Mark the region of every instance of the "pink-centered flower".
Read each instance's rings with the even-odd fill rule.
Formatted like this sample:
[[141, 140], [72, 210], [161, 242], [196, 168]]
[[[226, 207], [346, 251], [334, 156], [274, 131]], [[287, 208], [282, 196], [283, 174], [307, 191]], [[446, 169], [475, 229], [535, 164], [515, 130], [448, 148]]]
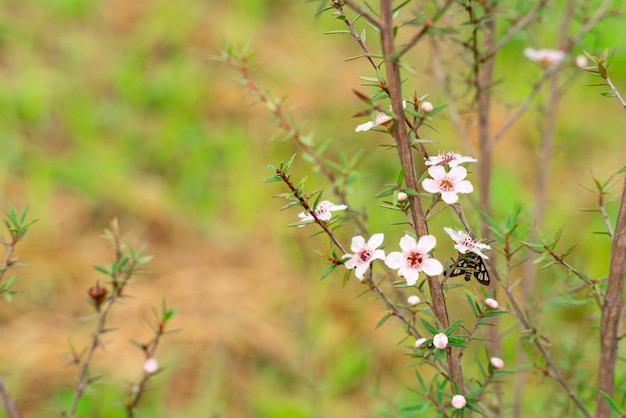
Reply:
[[504, 363], [502, 359], [498, 357], [492, 357], [491, 359], [490, 357], [490, 362], [494, 369], [501, 369], [504, 367]]
[[472, 252], [477, 255], [484, 259], [488, 259], [488, 256], [484, 255], [483, 251], [489, 250], [492, 248], [488, 245], [480, 242], [470, 236], [467, 232], [460, 230], [458, 232], [451, 228], [445, 227], [443, 228], [448, 234], [455, 242], [454, 248], [458, 250], [460, 253], [464, 254], [468, 252]]
[[451, 401], [451, 405], [456, 409], [461, 409], [465, 407], [467, 403], [466, 398], [462, 395], [454, 395]]
[[[323, 200], [318, 203], [317, 207], [313, 210], [317, 218], [322, 221], [329, 221], [332, 216], [332, 212], [347, 209], [347, 205], [336, 205], [331, 202], [327, 200]], [[297, 215], [300, 219], [300, 222], [313, 222], [314, 218], [312, 214], [307, 212], [303, 212]], [[299, 225], [299, 227], [303, 227], [305, 225]]]
[[438, 333], [440, 334], [436, 334], [433, 338], [433, 344], [436, 348], [440, 349], [444, 349], [447, 347], [448, 343], [448, 339], [447, 335], [443, 333]]
[[432, 156], [428, 158], [425, 162], [425, 166], [442, 166], [447, 165], [451, 168], [455, 167], [461, 164], [468, 162], [477, 162], [477, 159], [469, 156], [464, 156], [460, 154], [452, 152], [447, 152], [436, 156]]
[[473, 186], [468, 180], [464, 180], [467, 175], [466, 169], [461, 166], [452, 167], [448, 173], [443, 166], [431, 166], [428, 170], [429, 175], [433, 178], [427, 178], [422, 181], [422, 186], [428, 193], [441, 193], [442, 200], [448, 204], [455, 204], [458, 200], [458, 193], [471, 193], [473, 190]]
[[443, 273], [443, 265], [428, 253], [433, 250], [436, 245], [436, 238], [431, 235], [427, 235], [420, 237], [419, 242], [409, 235], [405, 235], [400, 241], [400, 246], [403, 252], [393, 252], [389, 253], [385, 260], [385, 264], [390, 268], [398, 270], [398, 275], [406, 279], [407, 285], [411, 286], [416, 284], [420, 271], [430, 276], [435, 276]]
[[359, 236], [352, 237], [351, 249], [355, 254], [345, 254], [343, 258], [351, 258], [344, 263], [347, 269], [356, 269], [356, 276], [361, 282], [364, 278], [364, 273], [373, 261], [377, 259], [381, 260], [385, 260], [385, 254], [383, 250], [377, 249], [382, 243], [384, 239], [384, 233], [378, 233], [371, 236], [367, 243], [365, 241], [363, 237]]
[[561, 63], [566, 57], [566, 53], [562, 51], [553, 49], [544, 49], [524, 48], [524, 54], [530, 61], [537, 62], [543, 65], [549, 65]]

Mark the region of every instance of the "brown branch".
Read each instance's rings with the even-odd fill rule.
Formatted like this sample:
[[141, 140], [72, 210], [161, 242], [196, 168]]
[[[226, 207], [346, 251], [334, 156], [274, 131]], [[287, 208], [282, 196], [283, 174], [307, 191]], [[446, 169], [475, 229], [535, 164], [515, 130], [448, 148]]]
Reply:
[[619, 322], [622, 314], [624, 282], [624, 277], [626, 273], [626, 177], [622, 192], [622, 196], [613, 239], [608, 281], [602, 314], [600, 332], [601, 345], [600, 358], [598, 364], [598, 387], [596, 417], [598, 418], [611, 416], [611, 408], [604, 398], [603, 393], [610, 397], [614, 395], [615, 371], [617, 355], [617, 348]]
[[[393, 0], [381, 0], [381, 35], [388, 82], [388, 87], [391, 99], [392, 109], [402, 109], [402, 96], [400, 72], [400, 67], [397, 59], [390, 59], [395, 51], [393, 24]], [[418, 180], [415, 170], [410, 139], [406, 130], [398, 127], [396, 122], [396, 129], [394, 129], [394, 136], [401, 164], [405, 171], [405, 183], [411, 190], [418, 190]], [[442, 287], [437, 277], [428, 276], [427, 280], [431, 294], [432, 302], [435, 316], [443, 328], [448, 328], [449, 320]], [[409, 199], [413, 224], [415, 225], [418, 236], [428, 235], [428, 229], [419, 194], [410, 194]], [[446, 356], [450, 372], [450, 383], [453, 389], [457, 386], [463, 392], [463, 379], [458, 356], [454, 355], [450, 346], [446, 351]]]
[[357, 13], [365, 18], [368, 22], [374, 26], [379, 29], [381, 29], [381, 22], [380, 22], [370, 14], [358, 5], [355, 1], [351, 0], [343, 0], [345, 4], [346, 4], [353, 10]]
[[19, 410], [17, 407], [16, 402], [12, 399], [5, 386], [2, 378], [0, 375], [0, 398], [2, 401], [6, 413], [8, 418], [22, 418]]

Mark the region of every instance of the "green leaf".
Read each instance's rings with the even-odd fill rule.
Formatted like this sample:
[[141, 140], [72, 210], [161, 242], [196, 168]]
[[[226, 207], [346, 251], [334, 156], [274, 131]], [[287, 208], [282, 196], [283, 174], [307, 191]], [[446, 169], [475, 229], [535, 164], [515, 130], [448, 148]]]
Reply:
[[620, 411], [620, 409], [610, 396], [603, 391], [600, 391], [602, 396], [609, 405], [613, 411], [618, 412]]
[[425, 327], [434, 335], [435, 335], [441, 332], [436, 328], [431, 324], [422, 318], [420, 316], [420, 320]]
[[383, 325], [390, 317], [392, 315], [387, 314], [379, 321], [375, 327], [376, 329]]
[[320, 280], [322, 280], [324, 279], [332, 273], [339, 265], [337, 264], [331, 264], [331, 265], [322, 275]]

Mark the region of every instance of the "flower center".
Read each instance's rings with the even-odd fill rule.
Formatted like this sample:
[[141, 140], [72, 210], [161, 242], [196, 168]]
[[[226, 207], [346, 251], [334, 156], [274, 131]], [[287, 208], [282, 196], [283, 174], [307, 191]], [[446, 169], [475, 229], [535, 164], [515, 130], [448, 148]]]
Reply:
[[423, 259], [423, 255], [420, 253], [416, 252], [412, 252], [407, 255], [406, 259], [408, 264], [410, 268], [418, 268], [421, 266]]
[[372, 256], [372, 252], [368, 249], [363, 249], [359, 251], [358, 256], [359, 254], [359, 258], [362, 262], [366, 262], [369, 261]]
[[442, 191], [449, 192], [454, 191], [454, 184], [448, 177], [444, 177], [441, 181], [439, 185], [440, 190]]

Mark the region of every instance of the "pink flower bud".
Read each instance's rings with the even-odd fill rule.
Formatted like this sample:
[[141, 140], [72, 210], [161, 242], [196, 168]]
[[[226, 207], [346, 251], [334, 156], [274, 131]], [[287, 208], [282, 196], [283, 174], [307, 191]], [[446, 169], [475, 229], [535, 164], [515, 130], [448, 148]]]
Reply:
[[503, 360], [501, 358], [497, 357], [492, 357], [490, 360], [491, 365], [496, 369], [500, 369], [503, 368], [504, 364]]
[[461, 409], [465, 407], [467, 403], [466, 398], [462, 395], [454, 395], [451, 401], [451, 405], [456, 409]]
[[585, 55], [578, 55], [575, 60], [576, 65], [579, 67], [585, 67], [588, 65], [588, 61]]
[[422, 103], [420, 107], [426, 113], [432, 112], [434, 108], [433, 104], [430, 102], [426, 101]]
[[427, 340], [426, 338], [420, 338], [416, 340], [415, 345], [416, 348], [420, 348]]
[[145, 372], [149, 374], [156, 373], [154, 372], [158, 371], [159, 367], [157, 360], [153, 358], [148, 358], [144, 363], [143, 367]]
[[398, 192], [397, 197], [398, 202], [403, 202], [407, 200], [408, 199], [408, 195], [404, 192]]
[[444, 349], [447, 347], [448, 343], [448, 339], [447, 335], [443, 333], [438, 333], [440, 334], [436, 334], [433, 338], [433, 343], [436, 348], [440, 349]]
[[419, 304], [421, 302], [420, 298], [416, 295], [412, 295], [407, 298], [407, 303], [412, 306], [415, 305]]
[[497, 309], [499, 305], [497, 301], [495, 299], [491, 298], [487, 298], [484, 302], [487, 306], [493, 309]]

